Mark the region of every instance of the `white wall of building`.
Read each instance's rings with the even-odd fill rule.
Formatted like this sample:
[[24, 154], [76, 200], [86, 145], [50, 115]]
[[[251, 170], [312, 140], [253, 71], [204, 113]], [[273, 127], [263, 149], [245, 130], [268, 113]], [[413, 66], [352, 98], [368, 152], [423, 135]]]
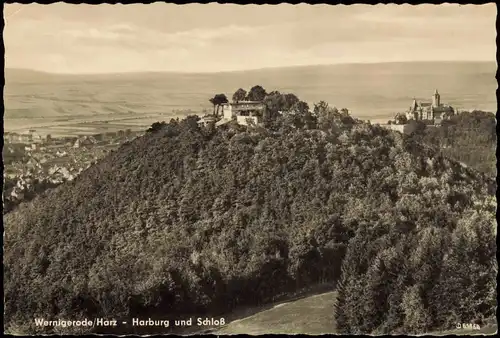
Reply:
[[224, 119], [232, 119], [233, 115], [232, 109], [231, 105], [227, 104], [229, 105], [223, 105], [222, 107], [223, 111], [223, 115]]
[[242, 125], [250, 125], [249, 120], [253, 121], [253, 123], [258, 124], [259, 120], [258, 117], [254, 116], [237, 116], [236, 118], [238, 123]]

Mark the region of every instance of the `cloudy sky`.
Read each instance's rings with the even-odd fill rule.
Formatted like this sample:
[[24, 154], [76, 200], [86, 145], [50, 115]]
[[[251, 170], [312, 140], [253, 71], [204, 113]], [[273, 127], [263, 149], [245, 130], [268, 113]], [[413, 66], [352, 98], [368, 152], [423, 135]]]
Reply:
[[495, 42], [496, 34], [495, 22], [497, 10], [495, 4], [481, 5], [356, 5], [346, 6], [310, 5], [230, 5], [208, 4], [177, 5], [164, 3], [124, 5], [76, 5], [57, 3], [49, 5], [37, 5], [6, 4], [4, 12], [6, 24], [4, 32], [6, 68], [23, 68], [62, 73], [97, 73], [143, 71], [209, 72], [300, 65], [364, 62], [431, 60], [476, 60], [495, 61], [496, 46]]

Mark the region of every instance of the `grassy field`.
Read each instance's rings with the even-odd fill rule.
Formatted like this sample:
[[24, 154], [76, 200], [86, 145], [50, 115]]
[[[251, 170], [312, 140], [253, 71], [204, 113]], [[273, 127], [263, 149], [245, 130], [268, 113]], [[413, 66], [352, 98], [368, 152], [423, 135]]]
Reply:
[[336, 298], [336, 292], [332, 291], [295, 300], [278, 303], [269, 308], [243, 318], [231, 322], [224, 327], [211, 333], [219, 335], [244, 334], [254, 335], [267, 334], [332, 334], [336, 332], [334, 323], [333, 308]]
[[113, 116], [101, 116], [93, 118], [87, 117], [64, 118], [16, 119], [5, 119], [5, 130], [12, 132], [23, 132], [27, 129], [35, 129], [38, 134], [43, 135], [51, 134], [53, 136], [64, 136], [87, 135], [130, 129], [134, 131], [147, 129], [152, 123], [160, 121], [169, 121], [170, 119], [184, 116], [171, 113], [161, 113], [144, 116], [130, 115], [124, 115], [119, 117]]

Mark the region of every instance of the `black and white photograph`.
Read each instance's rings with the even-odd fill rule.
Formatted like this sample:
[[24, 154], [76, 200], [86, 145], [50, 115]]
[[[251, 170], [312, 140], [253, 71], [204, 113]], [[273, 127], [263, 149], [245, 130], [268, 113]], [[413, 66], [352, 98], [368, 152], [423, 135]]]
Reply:
[[61, 2], [46, 4], [3, 3], [4, 84], [3, 91], [3, 239], [4, 335], [271, 335], [495, 335], [497, 331], [497, 121], [496, 4], [281, 4], [189, 3], [72, 4]]

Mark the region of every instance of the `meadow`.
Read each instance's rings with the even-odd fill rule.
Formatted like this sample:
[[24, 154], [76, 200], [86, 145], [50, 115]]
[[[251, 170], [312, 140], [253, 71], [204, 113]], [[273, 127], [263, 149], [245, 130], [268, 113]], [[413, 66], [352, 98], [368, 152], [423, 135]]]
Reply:
[[272, 334], [308, 334], [312, 335], [321, 334], [336, 334], [334, 315], [332, 310], [336, 299], [334, 291], [309, 296], [276, 304], [254, 314], [232, 321], [225, 326], [213, 332], [218, 335], [247, 334], [251, 335]]

